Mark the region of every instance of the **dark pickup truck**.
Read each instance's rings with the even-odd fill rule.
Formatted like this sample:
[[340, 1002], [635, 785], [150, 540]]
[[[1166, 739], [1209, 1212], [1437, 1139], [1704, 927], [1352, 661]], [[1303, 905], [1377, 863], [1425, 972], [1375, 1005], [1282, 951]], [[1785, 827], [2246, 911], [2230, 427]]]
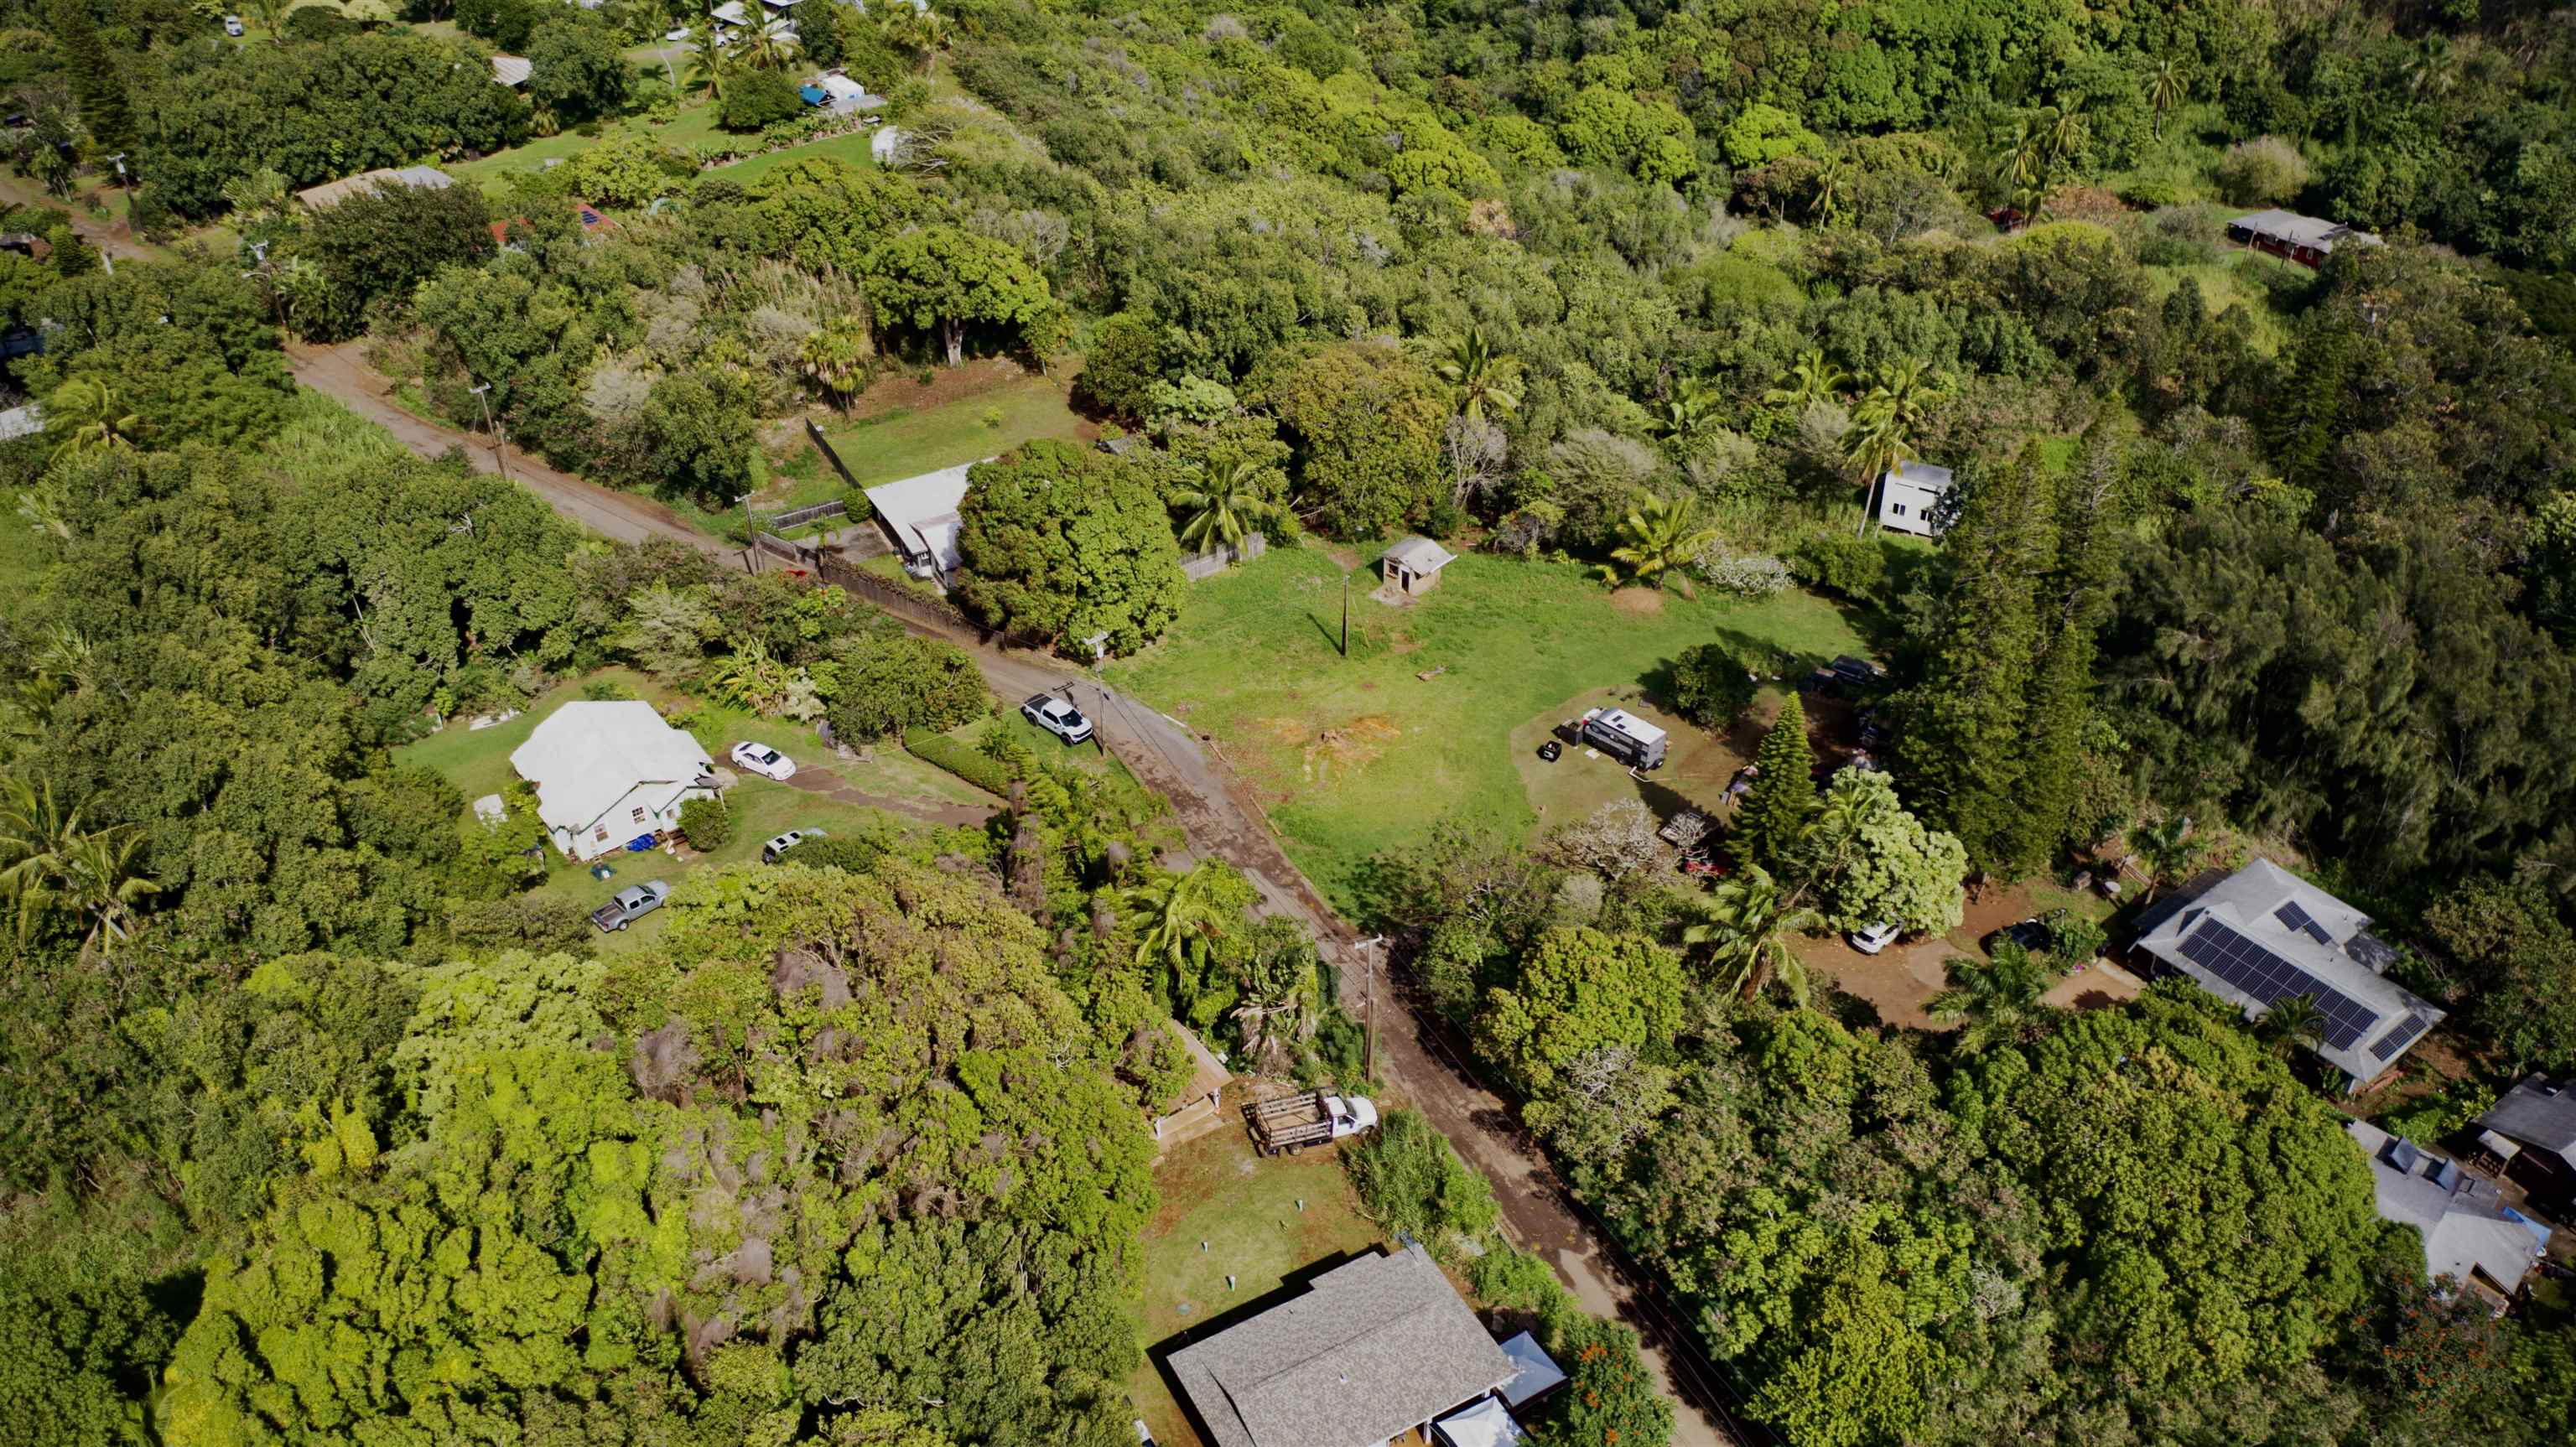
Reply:
[[591, 922], [604, 932], [620, 931], [636, 920], [662, 906], [669, 896], [670, 886], [664, 881], [654, 880], [621, 890], [605, 905], [590, 914]]

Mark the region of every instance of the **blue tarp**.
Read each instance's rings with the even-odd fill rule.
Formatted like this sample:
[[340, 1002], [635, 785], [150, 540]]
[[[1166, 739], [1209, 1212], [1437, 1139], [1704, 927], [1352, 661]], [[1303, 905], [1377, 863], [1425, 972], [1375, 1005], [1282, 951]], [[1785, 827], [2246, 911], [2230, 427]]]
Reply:
[[655, 847], [655, 836], [649, 833], [637, 837], [626, 844], [625, 848], [627, 852], [648, 852]]
[[820, 87], [812, 85], [800, 86], [799, 95], [807, 105], [822, 105], [828, 100], [828, 93]]

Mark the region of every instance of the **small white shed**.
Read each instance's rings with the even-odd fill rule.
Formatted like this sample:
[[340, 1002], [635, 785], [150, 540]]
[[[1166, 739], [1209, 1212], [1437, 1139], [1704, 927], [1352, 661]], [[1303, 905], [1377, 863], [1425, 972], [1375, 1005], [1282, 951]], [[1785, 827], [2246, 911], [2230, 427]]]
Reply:
[[1876, 519], [1884, 527], [1928, 538], [1939, 535], [1935, 519], [1935, 508], [1953, 486], [1952, 470], [1909, 459], [1881, 476]]

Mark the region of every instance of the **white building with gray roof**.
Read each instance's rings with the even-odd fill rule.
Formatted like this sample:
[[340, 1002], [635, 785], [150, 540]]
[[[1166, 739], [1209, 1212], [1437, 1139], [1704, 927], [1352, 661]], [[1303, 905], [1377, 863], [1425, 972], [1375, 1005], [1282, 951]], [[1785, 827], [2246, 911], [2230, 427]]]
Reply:
[[2155, 905], [2141, 917], [2135, 949], [2153, 960], [2157, 973], [2185, 975], [2256, 1020], [2283, 998], [2302, 995], [2313, 998], [2325, 1018], [2315, 1054], [2343, 1073], [2353, 1090], [2385, 1073], [2446, 1013], [2381, 976], [2396, 952], [2368, 932], [2370, 917], [2265, 859], [2257, 858], [2232, 874], [2205, 878]]
[[1303, 1294], [1172, 1354], [1167, 1365], [1204, 1427], [1211, 1447], [1377, 1447], [1502, 1389], [1525, 1369], [1498, 1346], [1421, 1246], [1353, 1261], [1316, 1277]]
[[2373, 1179], [2377, 1212], [2384, 1220], [2417, 1228], [2422, 1240], [2428, 1280], [2449, 1283], [2447, 1291], [2473, 1290], [2500, 1310], [2518, 1293], [2526, 1277], [2545, 1252], [2552, 1232], [2504, 1203], [2496, 1186], [2469, 1174], [2460, 1164], [2360, 1120], [2347, 1121], [2346, 1132], [2367, 1156]]

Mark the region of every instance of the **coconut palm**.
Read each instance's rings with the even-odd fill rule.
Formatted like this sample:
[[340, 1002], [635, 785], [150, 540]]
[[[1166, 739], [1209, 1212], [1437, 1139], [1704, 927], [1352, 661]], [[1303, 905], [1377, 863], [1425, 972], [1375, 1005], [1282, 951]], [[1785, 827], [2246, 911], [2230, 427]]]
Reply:
[[1829, 360], [1821, 349], [1810, 349], [1800, 353], [1794, 364], [1763, 397], [1764, 404], [1802, 413], [1810, 405], [1834, 400], [1853, 379]]
[[1610, 552], [1611, 562], [1600, 569], [1609, 582], [1672, 583], [1687, 597], [1696, 596], [1683, 569], [1719, 536], [1719, 530], [1703, 522], [1698, 498], [1686, 493], [1671, 498], [1651, 497], [1630, 510], [1618, 525], [1623, 544]]
[[2161, 142], [2161, 127], [2167, 113], [2186, 98], [2187, 90], [2183, 73], [2178, 63], [2170, 59], [2158, 60], [2150, 69], [2147, 78], [2147, 97], [2154, 113], [2153, 133], [2156, 140]]
[[247, 226], [260, 224], [284, 215], [290, 195], [287, 179], [275, 169], [264, 168], [251, 174], [234, 178], [223, 183], [219, 191], [237, 225]]
[[686, 83], [692, 87], [702, 87], [710, 100], [719, 100], [727, 69], [726, 60], [715, 33], [715, 23], [709, 17], [696, 26], [691, 47]]
[[2017, 119], [2013, 132], [2006, 142], [1998, 169], [1998, 176], [2008, 190], [2016, 193], [2044, 188], [2052, 166], [2050, 151], [2050, 132], [2054, 113], [2046, 109], [2022, 113]]
[[2047, 1011], [2041, 1000], [2053, 981], [2051, 971], [2023, 947], [2008, 940], [1998, 942], [1988, 961], [1961, 956], [1944, 961], [1949, 987], [1927, 1000], [1926, 1012], [1938, 1020], [1966, 1020], [1955, 1044], [1960, 1055], [1975, 1055], [1993, 1044], [2022, 1038]]
[[81, 805], [64, 809], [50, 788], [12, 779], [0, 782], [0, 898], [12, 906], [20, 939], [27, 940], [54, 911], [68, 912], [83, 929], [83, 949], [109, 954], [137, 928], [139, 905], [161, 887], [138, 870], [141, 834], [131, 826], [89, 829]]
[[43, 408], [48, 427], [68, 427], [68, 435], [56, 451], [56, 457], [129, 449], [140, 426], [139, 415], [124, 411], [113, 390], [102, 383], [77, 378], [60, 384], [47, 398]]
[[884, 33], [890, 43], [917, 56], [920, 70], [927, 73], [939, 52], [949, 44], [949, 27], [944, 18], [908, 0], [890, 0], [883, 24]]
[[2131, 843], [2149, 869], [2148, 897], [2152, 898], [2160, 885], [2186, 874], [2203, 850], [2203, 843], [2190, 837], [2191, 821], [2187, 815], [2165, 817], [2152, 823], [2140, 825], [2131, 831]]
[[2258, 1021], [2258, 1032], [2277, 1053], [2286, 1056], [2301, 1048], [2315, 1049], [2324, 1039], [2328, 1021], [2318, 1000], [2311, 994], [2297, 994], [2274, 1000]]
[[282, 317], [291, 319], [305, 315], [326, 296], [330, 283], [321, 269], [302, 257], [289, 257], [266, 270], [266, 278]]
[[1198, 1023], [1206, 1023], [1195, 1008], [1204, 992], [1220, 941], [1229, 933], [1239, 910], [1220, 903], [1215, 896], [1223, 876], [1219, 864], [1202, 861], [1189, 872], [1120, 891], [1121, 902], [1142, 913], [1144, 927], [1139, 934], [1135, 955], [1137, 965], [1167, 970], [1176, 1003]]
[[1749, 1000], [1776, 978], [1802, 1008], [1808, 1001], [1810, 988], [1805, 969], [1788, 943], [1790, 936], [1821, 926], [1821, 915], [1800, 903], [1801, 894], [1787, 891], [1761, 866], [1747, 864], [1740, 872], [1718, 882], [1694, 907], [1701, 920], [1684, 928], [1681, 937], [1685, 945], [1706, 946], [1717, 978]]
[[794, 63], [798, 46], [797, 36], [785, 28], [783, 22], [773, 21], [753, 27], [748, 32], [741, 46], [742, 61], [753, 68], [764, 70], [782, 70]]
[[[1947, 393], [1947, 378], [1929, 372], [1925, 363], [1912, 358], [1881, 368], [1869, 393], [1854, 407], [1852, 430], [1844, 436], [1844, 450], [1864, 488], [1876, 488], [1878, 481], [1902, 462], [1915, 458], [1914, 440], [1926, 418], [1931, 403]], [[1870, 497], [1864, 496], [1861, 528], [1865, 531], [1872, 509]]]
[[1231, 1014], [1242, 1042], [1256, 1061], [1302, 1033], [1307, 1021], [1307, 1007], [1317, 984], [1317, 955], [1312, 943], [1301, 936], [1290, 942], [1256, 950], [1237, 981], [1238, 997]]
[[1479, 327], [1471, 326], [1435, 365], [1435, 372], [1451, 386], [1453, 411], [1463, 417], [1482, 418], [1489, 412], [1507, 418], [1516, 415], [1521, 396], [1522, 364], [1515, 355], [1495, 352]]
[[1184, 550], [1195, 553], [1221, 547], [1236, 548], [1259, 523], [1277, 519], [1283, 510], [1261, 495], [1255, 483], [1255, 469], [1239, 458], [1208, 463], [1201, 471], [1200, 487], [1179, 489], [1172, 494], [1171, 504], [1188, 518], [1177, 535]]

